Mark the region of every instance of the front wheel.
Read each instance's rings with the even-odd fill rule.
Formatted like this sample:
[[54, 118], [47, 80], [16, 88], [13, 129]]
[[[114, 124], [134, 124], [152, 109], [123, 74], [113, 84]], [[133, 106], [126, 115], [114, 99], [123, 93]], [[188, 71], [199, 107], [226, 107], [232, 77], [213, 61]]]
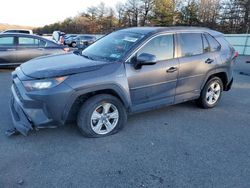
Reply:
[[90, 98], [83, 104], [78, 114], [77, 124], [80, 130], [84, 136], [89, 137], [101, 137], [113, 134], [119, 131], [123, 127], [126, 122], [127, 118], [127, 114], [125, 109], [123, 105], [119, 99], [111, 95], [104, 94], [100, 94]]
[[221, 96], [223, 89], [223, 84], [220, 78], [216, 77], [212, 78], [211, 78], [205, 85], [201, 92], [200, 98], [197, 101], [198, 105], [203, 108], [211, 108], [215, 107], [218, 103], [221, 97]]

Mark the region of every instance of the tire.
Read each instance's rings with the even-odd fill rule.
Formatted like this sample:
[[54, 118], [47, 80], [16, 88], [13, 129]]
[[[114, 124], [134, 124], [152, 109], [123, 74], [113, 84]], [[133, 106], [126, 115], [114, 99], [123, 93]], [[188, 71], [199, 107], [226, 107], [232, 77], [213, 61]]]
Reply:
[[223, 89], [223, 85], [222, 80], [218, 77], [214, 77], [207, 81], [207, 82], [203, 88], [201, 92], [200, 98], [196, 101], [198, 105], [199, 106], [205, 109], [212, 108], [216, 106], [219, 102], [220, 101]]
[[123, 104], [119, 99], [111, 95], [105, 94], [100, 94], [90, 98], [83, 104], [78, 113], [77, 124], [81, 132], [84, 136], [89, 137], [96, 138], [111, 135], [116, 133], [123, 128], [127, 120], [127, 114]]
[[76, 47], [76, 43], [74, 42], [72, 42], [71, 45], [71, 47], [75, 48]]

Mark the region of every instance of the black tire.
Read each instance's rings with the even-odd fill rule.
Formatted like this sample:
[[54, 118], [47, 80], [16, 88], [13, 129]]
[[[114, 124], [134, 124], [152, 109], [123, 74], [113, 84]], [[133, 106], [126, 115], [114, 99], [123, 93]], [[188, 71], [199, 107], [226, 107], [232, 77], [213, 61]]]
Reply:
[[[111, 95], [105, 94], [99, 94], [88, 99], [82, 106], [79, 111], [77, 119], [77, 124], [82, 134], [86, 137], [90, 137], [95, 138], [102, 137], [114, 134], [121, 130], [125, 124], [127, 120], [127, 113], [121, 101], [117, 98]], [[97, 107], [103, 104], [104, 103], [110, 103], [115, 106], [118, 111], [119, 115], [118, 121], [117, 121], [116, 125], [112, 131], [106, 134], [97, 134], [92, 128], [92, 122], [91, 118], [93, 113]]]
[[[207, 82], [203, 88], [201, 92], [201, 94], [199, 98], [199, 99], [196, 100], [198, 106], [205, 109], [212, 108], [216, 106], [219, 102], [221, 98], [223, 89], [223, 85], [222, 80], [218, 77], [214, 77], [207, 81]], [[216, 83], [220, 85], [220, 94], [217, 100], [214, 104], [209, 104], [206, 97], [207, 92], [212, 83]]]
[[76, 42], [72, 42], [71, 45], [71, 47], [75, 48], [76, 46]]

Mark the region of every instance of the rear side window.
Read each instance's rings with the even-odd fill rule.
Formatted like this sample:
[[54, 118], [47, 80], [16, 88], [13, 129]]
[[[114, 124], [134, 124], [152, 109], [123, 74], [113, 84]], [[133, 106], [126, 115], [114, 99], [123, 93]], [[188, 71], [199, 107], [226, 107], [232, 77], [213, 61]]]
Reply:
[[27, 37], [19, 37], [18, 40], [19, 38], [18, 42], [19, 46], [30, 47], [45, 47], [46, 43], [47, 42], [38, 39]]
[[14, 44], [14, 37], [1, 37], [0, 40], [0, 47], [9, 46], [13, 46]]
[[201, 33], [180, 33], [179, 35], [178, 33], [181, 52], [181, 57], [185, 57], [202, 54], [203, 52], [203, 48], [202, 37]]
[[209, 43], [211, 52], [216, 51], [218, 51], [220, 49], [220, 45], [215, 38], [211, 36], [211, 35], [206, 33], [205, 36]]
[[21, 30], [16, 32], [20, 33], [29, 34], [31, 33], [29, 31]]
[[146, 53], [151, 54], [156, 56], [157, 61], [161, 61], [171, 59], [174, 57], [174, 47], [173, 42], [174, 42], [172, 33], [171, 35], [166, 35], [158, 36], [152, 39], [144, 46], [138, 51], [137, 56], [138, 56], [143, 53]]
[[38, 44], [39, 47], [45, 47], [47, 43], [46, 42], [42, 40], [37, 40], [39, 41]]
[[203, 49], [204, 53], [209, 52], [210, 52], [210, 47], [208, 42], [205, 36], [204, 35], [203, 33], [202, 35], [203, 45]]

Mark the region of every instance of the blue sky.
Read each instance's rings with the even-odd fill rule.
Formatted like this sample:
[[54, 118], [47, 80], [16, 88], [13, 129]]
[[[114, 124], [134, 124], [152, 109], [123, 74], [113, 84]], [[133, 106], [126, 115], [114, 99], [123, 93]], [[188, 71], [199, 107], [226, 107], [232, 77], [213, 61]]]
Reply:
[[123, 2], [126, 0], [70, 0], [72, 1], [66, 0], [39, 0], [41, 1], [35, 0], [4, 0], [1, 3], [0, 19], [0, 23], [15, 24], [19, 25], [34, 26], [41, 26], [63, 20], [68, 17], [72, 17], [76, 15], [84, 10], [88, 7], [93, 5], [95, 6], [102, 2], [103, 2], [107, 5], [114, 7], [119, 2]]

